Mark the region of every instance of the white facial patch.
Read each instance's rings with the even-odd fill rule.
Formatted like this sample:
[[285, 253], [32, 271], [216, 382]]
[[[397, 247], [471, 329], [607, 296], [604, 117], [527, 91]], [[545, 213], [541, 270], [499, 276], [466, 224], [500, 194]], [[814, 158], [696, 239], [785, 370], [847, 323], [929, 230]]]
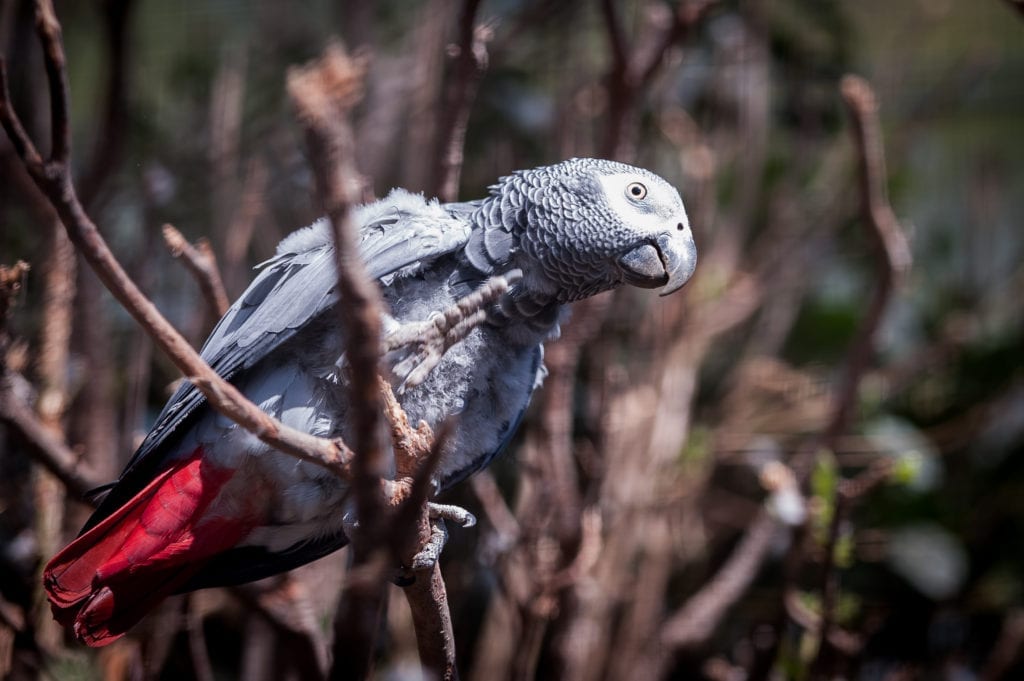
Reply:
[[[688, 221], [678, 195], [675, 190], [649, 177], [631, 173], [619, 173], [608, 175], [600, 175], [598, 179], [610, 207], [621, 219], [626, 224], [642, 232], [661, 233], [675, 228], [673, 220], [680, 221], [688, 228]], [[646, 190], [646, 196], [641, 199], [631, 198], [629, 194], [630, 185], [640, 183]], [[640, 206], [647, 204], [650, 208], [646, 210]]]

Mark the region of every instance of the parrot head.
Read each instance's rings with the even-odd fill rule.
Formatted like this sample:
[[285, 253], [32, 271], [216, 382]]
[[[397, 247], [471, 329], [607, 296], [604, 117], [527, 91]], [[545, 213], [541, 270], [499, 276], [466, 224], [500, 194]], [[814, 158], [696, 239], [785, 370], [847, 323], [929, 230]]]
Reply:
[[[486, 212], [492, 221], [501, 221], [505, 230], [484, 230], [484, 250], [493, 257], [499, 249], [507, 249], [507, 256], [524, 272], [523, 286], [539, 299], [547, 298], [562, 303], [578, 300], [626, 284], [647, 288], [660, 288], [663, 296], [681, 288], [695, 271], [696, 249], [685, 209], [678, 191], [664, 179], [647, 170], [608, 160], [576, 158], [553, 165], [513, 173], [492, 187], [492, 200]], [[509, 235], [505, 244], [497, 235]]]

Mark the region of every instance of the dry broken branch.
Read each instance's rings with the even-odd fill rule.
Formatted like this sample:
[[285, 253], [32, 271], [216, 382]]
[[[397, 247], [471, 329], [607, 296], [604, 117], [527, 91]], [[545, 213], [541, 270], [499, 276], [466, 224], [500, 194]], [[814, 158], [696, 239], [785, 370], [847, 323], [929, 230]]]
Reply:
[[214, 318], [218, 319], [226, 313], [230, 304], [218, 268], [215, 254], [208, 240], [204, 238], [199, 240], [193, 247], [173, 225], [165, 224], [162, 229], [163, 236], [172, 256], [180, 259], [195, 278]]

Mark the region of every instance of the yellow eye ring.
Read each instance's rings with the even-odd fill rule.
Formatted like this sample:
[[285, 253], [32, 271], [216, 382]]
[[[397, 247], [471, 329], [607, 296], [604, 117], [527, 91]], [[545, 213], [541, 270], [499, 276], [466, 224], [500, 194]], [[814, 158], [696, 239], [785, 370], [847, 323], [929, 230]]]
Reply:
[[644, 184], [637, 182], [632, 182], [627, 186], [626, 191], [627, 196], [635, 200], [643, 200], [647, 195], [647, 188]]

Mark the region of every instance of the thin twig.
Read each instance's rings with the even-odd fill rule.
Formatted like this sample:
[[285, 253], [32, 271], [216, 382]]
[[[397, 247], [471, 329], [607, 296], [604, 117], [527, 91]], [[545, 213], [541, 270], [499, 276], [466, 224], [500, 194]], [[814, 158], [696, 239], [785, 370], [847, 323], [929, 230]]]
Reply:
[[640, 59], [637, 66], [640, 83], [648, 83], [656, 73], [670, 48], [687, 35], [706, 13], [719, 0], [685, 0], [678, 4], [670, 23], [662, 32], [658, 40], [649, 42], [652, 46], [647, 55], [646, 60]]
[[716, 0], [697, 0], [681, 2], [675, 10], [665, 9], [670, 15], [670, 19], [657, 35], [638, 40], [638, 49], [630, 45], [612, 0], [601, 0], [601, 13], [612, 58], [605, 80], [609, 103], [604, 138], [601, 144], [602, 155], [610, 158], [629, 161], [633, 155], [632, 142], [627, 136], [630, 121], [635, 117], [641, 89], [650, 83], [661, 67], [670, 49], [692, 31]]
[[[241, 195], [238, 174], [238, 163], [246, 87], [247, 55], [244, 48], [227, 48], [218, 65], [212, 86], [209, 110], [209, 159], [211, 171], [211, 205], [214, 223], [223, 229], [230, 224], [233, 212], [241, 208], [236, 203]], [[226, 238], [230, 238], [230, 232], [225, 232]]]
[[601, 0], [600, 8], [603, 20], [603, 24], [608, 35], [609, 47], [612, 58], [613, 68], [624, 70], [628, 67], [630, 46], [629, 48], [620, 19], [616, 10], [614, 0]]
[[214, 319], [218, 319], [226, 313], [230, 303], [219, 272], [215, 255], [208, 239], [200, 239], [194, 247], [173, 225], [165, 224], [162, 229], [163, 236], [172, 256], [181, 259], [186, 268], [193, 274], [209, 307]]
[[[794, 590], [790, 590], [784, 595], [786, 612], [790, 618], [804, 629], [817, 635], [820, 631], [821, 619], [819, 614], [802, 603], [798, 593]], [[858, 635], [833, 626], [828, 634], [830, 644], [848, 656], [857, 655], [863, 647], [864, 641], [862, 637]]]
[[215, 678], [205, 640], [202, 619], [197, 611], [192, 594], [187, 594], [181, 599], [182, 614], [186, 631], [193, 672], [197, 681], [214, 681]]
[[120, 159], [125, 136], [124, 131], [127, 114], [127, 102], [125, 93], [128, 88], [128, 67], [131, 61], [128, 51], [130, 43], [128, 32], [130, 18], [136, 4], [134, 0], [109, 0], [104, 3], [104, 29], [106, 33], [105, 45], [109, 50], [106, 90], [103, 97], [103, 114], [88, 167], [79, 184], [81, 201], [87, 209], [94, 212], [97, 207], [97, 200], [106, 182]]
[[263, 619], [284, 642], [286, 647], [294, 656], [293, 663], [303, 680], [316, 681], [325, 677], [326, 665], [326, 647], [323, 634], [314, 616], [302, 607], [306, 602], [306, 594], [300, 582], [294, 577], [294, 573], [286, 573], [270, 588], [250, 584], [228, 588], [229, 592], [243, 604]]
[[472, 476], [469, 481], [472, 489], [491, 525], [498, 535], [500, 544], [504, 547], [510, 546], [517, 540], [521, 533], [519, 524], [500, 491], [492, 473], [485, 469]]
[[[0, 419], [21, 435], [29, 445], [29, 452], [42, 466], [67, 487], [69, 492], [80, 501], [86, 501], [86, 493], [97, 484], [79, 465], [78, 456], [67, 447], [59, 431], [53, 428], [54, 421], [47, 422], [35, 412], [26, 400], [32, 390], [25, 378], [9, 369], [0, 378]], [[20, 261], [9, 267], [0, 265], [0, 354], [6, 350], [7, 335], [4, 326], [29, 267], [28, 263]], [[63, 394], [50, 396], [51, 407], [44, 408], [55, 418], [62, 412]], [[48, 376], [58, 365], [66, 369], [66, 359], [60, 360], [58, 348], [53, 351], [54, 367], [45, 368]], [[52, 336], [60, 334], [47, 334], [45, 339], [56, 340]]]
[[67, 489], [76, 499], [85, 503], [90, 503], [86, 493], [98, 486], [98, 482], [79, 466], [78, 461], [79, 457], [56, 435], [43, 423], [32, 409], [19, 395], [15, 383], [26, 380], [8, 371], [0, 380], [0, 419], [18, 432], [29, 446], [28, 451], [33, 457], [64, 484]]
[[[877, 265], [876, 286], [868, 309], [847, 352], [846, 369], [833, 414], [823, 437], [824, 447], [831, 448], [836, 440], [847, 428], [854, 410], [859, 386], [874, 351], [874, 340], [886, 309], [900, 280], [910, 268], [911, 256], [907, 240], [888, 201], [886, 188], [887, 178], [876, 96], [867, 81], [857, 76], [847, 75], [841, 81], [841, 94], [851, 117], [853, 138], [859, 155], [859, 172], [861, 207], [868, 234], [876, 246]], [[831, 663], [835, 649], [829, 642], [836, 601], [839, 593], [839, 582], [834, 559], [835, 547], [855, 496], [845, 493], [841, 484], [837, 494], [824, 549], [825, 557], [821, 580], [822, 602], [821, 626], [818, 632], [818, 653], [812, 665], [812, 673], [822, 674]]]
[[780, 524], [768, 509], [762, 509], [747, 529], [742, 539], [724, 565], [716, 571], [715, 576], [668, 618], [662, 629], [662, 641], [668, 646], [675, 648], [689, 648], [707, 641], [717, 628], [727, 609], [737, 602], [757, 574], [773, 538]]
[[459, 21], [459, 42], [453, 46], [456, 62], [452, 81], [449, 87], [439, 127], [437, 150], [438, 166], [434, 173], [435, 181], [433, 191], [442, 201], [451, 202], [457, 199], [460, 176], [464, 158], [464, 146], [470, 111], [480, 82], [488, 66], [487, 42], [493, 37], [493, 30], [487, 25], [476, 25], [476, 17], [481, 0], [464, 0]]
[[[66, 94], [53, 97], [53, 93], [67, 93], [69, 89], [66, 70], [66, 61], [62, 44], [61, 27], [57, 19], [51, 0], [36, 0], [36, 28], [42, 42], [45, 54], [44, 64], [48, 80], [48, 89], [51, 94], [50, 101], [51, 122], [50, 120], [51, 144], [50, 163], [68, 165], [71, 145], [69, 116]], [[7, 99], [7, 89], [4, 85], [4, 98]]]
[[911, 258], [908, 242], [889, 204], [886, 187], [887, 179], [876, 97], [867, 81], [857, 76], [848, 75], [842, 79], [841, 92], [851, 117], [853, 138], [859, 155], [859, 182], [862, 211], [869, 238], [877, 245], [877, 283], [870, 304], [847, 353], [845, 374], [837, 399], [837, 407], [824, 435], [826, 446], [847, 429], [856, 400], [857, 389], [874, 349], [874, 339], [888, 303], [898, 283], [910, 268]]
[[71, 176], [69, 162], [68, 93], [59, 26], [49, 0], [38, 0], [37, 7], [39, 36], [43, 46], [50, 88], [54, 152], [45, 162], [33, 145], [11, 105], [5, 64], [0, 60], [0, 120], [29, 173], [57, 211], [71, 239], [110, 291], [206, 398], [211, 406], [280, 451], [321, 466], [344, 478], [350, 475], [351, 450], [339, 439], [324, 439], [290, 428], [268, 415], [212, 370], [139, 289], [116, 259], [77, 197]]
[[240, 197], [224, 239], [222, 255], [223, 259], [223, 270], [228, 286], [232, 291], [240, 289], [245, 273], [244, 259], [254, 235], [259, 216], [264, 209], [265, 194], [268, 180], [268, 171], [266, 162], [261, 156], [249, 161]]

